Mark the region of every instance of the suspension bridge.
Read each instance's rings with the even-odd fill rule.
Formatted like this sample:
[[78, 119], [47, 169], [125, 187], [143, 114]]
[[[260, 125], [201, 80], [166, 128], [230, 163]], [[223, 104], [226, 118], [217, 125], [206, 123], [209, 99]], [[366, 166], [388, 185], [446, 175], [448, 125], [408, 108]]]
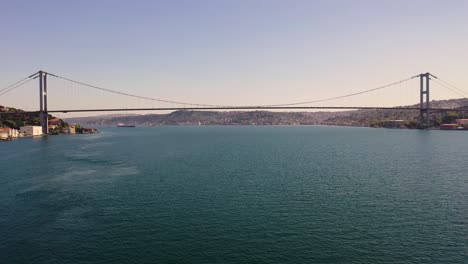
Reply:
[[[419, 111], [419, 121], [421, 129], [430, 127], [430, 116], [433, 111], [444, 112], [442, 111], [468, 112], [468, 108], [461, 108], [457, 107], [449, 108], [438, 108], [431, 107], [431, 82], [434, 81], [438, 86], [446, 89], [457, 95], [458, 98], [468, 98], [468, 93], [461, 89], [429, 73], [423, 73], [394, 82], [381, 86], [352, 93], [329, 97], [327, 98], [303, 101], [278, 104], [260, 105], [227, 105], [207, 104], [177, 101], [151, 97], [130, 93], [120, 91], [116, 89], [109, 89], [64, 77], [56, 74], [43, 71], [39, 71], [14, 83], [0, 90], [0, 100], [5, 95], [37, 79], [38, 81], [39, 109], [34, 111], [27, 111], [24, 113], [39, 113], [43, 133], [48, 133], [48, 113], [106, 112], [161, 111], [194, 110], [398, 110]], [[48, 87], [49, 81], [49, 77], [74, 85], [81, 87], [86, 87], [104, 94], [112, 94], [117, 96], [136, 99], [142, 101], [147, 101], [174, 105], [176, 106], [156, 107], [131, 107], [121, 108], [117, 107], [89, 108], [76, 108], [48, 109], [49, 90]], [[400, 86], [412, 80], [417, 80], [418, 104], [414, 104], [409, 106], [367, 106], [345, 105], [340, 106], [326, 105], [315, 106], [312, 104], [325, 103], [353, 98], [383, 90], [391, 90], [396, 86]], [[106, 96], [102, 102], [109, 100]], [[67, 96], [74, 100], [74, 96]], [[414, 90], [414, 86], [409, 88]], [[58, 92], [54, 90], [53, 93]]]

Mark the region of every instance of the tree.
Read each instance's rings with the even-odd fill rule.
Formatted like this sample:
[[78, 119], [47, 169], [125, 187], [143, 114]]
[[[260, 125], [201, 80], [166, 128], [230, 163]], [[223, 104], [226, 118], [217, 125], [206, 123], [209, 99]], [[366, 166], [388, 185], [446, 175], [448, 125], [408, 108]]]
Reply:
[[454, 123], [455, 121], [455, 120], [459, 118], [459, 115], [458, 114], [453, 112], [451, 112], [447, 113], [443, 118], [442, 116], [442, 123]]

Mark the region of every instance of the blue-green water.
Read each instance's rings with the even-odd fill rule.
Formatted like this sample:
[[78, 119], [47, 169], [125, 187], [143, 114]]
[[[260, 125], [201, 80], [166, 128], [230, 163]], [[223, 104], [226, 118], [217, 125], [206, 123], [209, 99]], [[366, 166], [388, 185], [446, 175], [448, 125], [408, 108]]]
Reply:
[[468, 132], [395, 130], [329, 127], [164, 127], [138, 128], [103, 128], [101, 134], [89, 135], [54, 136], [37, 139], [22, 139], [0, 144], [0, 263], [9, 263], [468, 263]]

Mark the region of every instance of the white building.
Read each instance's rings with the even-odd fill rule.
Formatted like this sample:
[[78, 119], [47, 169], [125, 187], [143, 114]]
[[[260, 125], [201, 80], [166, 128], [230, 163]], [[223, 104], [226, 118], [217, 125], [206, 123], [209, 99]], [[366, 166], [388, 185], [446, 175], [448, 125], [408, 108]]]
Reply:
[[9, 128], [0, 128], [0, 140], [4, 140], [8, 139], [15, 138], [19, 137], [19, 131], [15, 129]]
[[20, 133], [25, 137], [29, 137], [38, 136], [42, 135], [42, 127], [40, 126], [22, 126], [24, 127], [20, 127]]
[[11, 128], [9, 131], [9, 136], [12, 138], [18, 138], [19, 136], [19, 130]]

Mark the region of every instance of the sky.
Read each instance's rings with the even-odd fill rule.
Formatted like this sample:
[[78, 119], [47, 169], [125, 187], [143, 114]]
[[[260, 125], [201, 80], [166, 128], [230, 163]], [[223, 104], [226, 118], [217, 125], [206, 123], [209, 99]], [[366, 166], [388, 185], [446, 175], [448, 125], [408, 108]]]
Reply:
[[[146, 96], [193, 103], [228, 105], [250, 105], [275, 104], [320, 99], [365, 90], [396, 81], [424, 72], [429, 72], [468, 92], [468, 0], [431, 1], [373, 0], [329, 0], [325, 1], [299, 0], [172, 0], [162, 1], [150, 0], [122, 1], [118, 0], [42, 1], [18, 1], [0, 0], [0, 89], [39, 70], [44, 70], [65, 77], [110, 89]], [[57, 80], [49, 80], [49, 109], [78, 108], [176, 106], [153, 102], [145, 102], [107, 94]], [[328, 105], [401, 105], [418, 98], [417, 82], [397, 88], [398, 92], [389, 92], [347, 101], [332, 102]], [[0, 104], [38, 110], [37, 83], [32, 82], [0, 98]], [[461, 97], [447, 90], [434, 86], [434, 99]]]

